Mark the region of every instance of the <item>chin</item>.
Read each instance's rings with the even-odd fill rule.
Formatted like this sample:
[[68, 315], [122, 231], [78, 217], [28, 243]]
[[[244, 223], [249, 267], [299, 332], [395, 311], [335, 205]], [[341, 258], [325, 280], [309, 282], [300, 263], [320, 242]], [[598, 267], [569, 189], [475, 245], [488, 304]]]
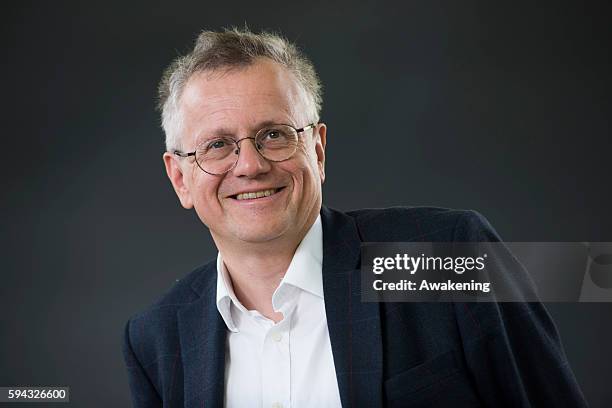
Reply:
[[289, 228], [289, 223], [280, 222], [273, 225], [257, 225], [257, 221], [253, 220], [251, 225], [245, 228], [241, 228], [237, 231], [235, 231], [235, 236], [241, 240], [241, 241], [255, 243], [266, 242], [271, 241], [283, 235]]
[[251, 243], [262, 243], [271, 241], [283, 235], [278, 233], [273, 233], [269, 231], [241, 231], [237, 236], [240, 241]]

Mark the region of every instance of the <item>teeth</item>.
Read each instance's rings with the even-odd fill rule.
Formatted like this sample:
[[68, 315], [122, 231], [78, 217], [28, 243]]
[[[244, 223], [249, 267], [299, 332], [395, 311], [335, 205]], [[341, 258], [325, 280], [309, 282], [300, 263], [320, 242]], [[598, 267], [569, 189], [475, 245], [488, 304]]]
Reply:
[[277, 192], [277, 189], [267, 189], [269, 190], [264, 190], [255, 192], [251, 192], [238, 194], [236, 198], [237, 200], [252, 199], [270, 196]]

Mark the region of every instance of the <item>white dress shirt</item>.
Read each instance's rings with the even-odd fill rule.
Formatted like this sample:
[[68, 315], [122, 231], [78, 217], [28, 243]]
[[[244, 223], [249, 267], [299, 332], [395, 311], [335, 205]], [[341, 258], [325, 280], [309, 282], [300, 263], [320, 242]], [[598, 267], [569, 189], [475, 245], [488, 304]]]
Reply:
[[284, 277], [272, 297], [273, 310], [283, 313], [283, 319], [276, 324], [255, 310], [247, 310], [236, 297], [220, 253], [217, 258], [217, 307], [228, 328], [225, 369], [225, 406], [229, 408], [258, 407], [282, 408], [297, 407], [340, 407], [341, 405], [325, 311], [322, 276], [323, 241], [321, 220], [319, 216], [298, 247]]

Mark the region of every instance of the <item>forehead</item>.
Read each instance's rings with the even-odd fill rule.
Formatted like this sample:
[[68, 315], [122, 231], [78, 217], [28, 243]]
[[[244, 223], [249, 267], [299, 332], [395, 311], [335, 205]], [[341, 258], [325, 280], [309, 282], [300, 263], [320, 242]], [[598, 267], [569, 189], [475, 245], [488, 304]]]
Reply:
[[291, 72], [279, 65], [267, 59], [260, 59], [252, 65], [242, 68], [225, 71], [203, 72], [194, 74], [186, 84], [180, 103], [181, 114], [183, 123], [183, 135], [187, 140], [196, 138], [204, 132], [209, 132], [219, 128], [235, 132], [248, 129], [252, 130], [262, 123], [273, 121], [297, 125], [296, 121], [301, 121], [306, 107], [304, 93]]

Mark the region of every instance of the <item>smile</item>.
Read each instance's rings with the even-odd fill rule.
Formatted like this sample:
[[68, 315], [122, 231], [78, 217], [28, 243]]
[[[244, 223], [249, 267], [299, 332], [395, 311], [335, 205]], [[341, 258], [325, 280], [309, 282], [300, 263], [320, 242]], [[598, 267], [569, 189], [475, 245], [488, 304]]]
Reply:
[[247, 192], [238, 194], [234, 197], [238, 200], [257, 199], [257, 198], [268, 197], [275, 194], [281, 190], [283, 188], [275, 188], [273, 189], [269, 189], [251, 192]]

